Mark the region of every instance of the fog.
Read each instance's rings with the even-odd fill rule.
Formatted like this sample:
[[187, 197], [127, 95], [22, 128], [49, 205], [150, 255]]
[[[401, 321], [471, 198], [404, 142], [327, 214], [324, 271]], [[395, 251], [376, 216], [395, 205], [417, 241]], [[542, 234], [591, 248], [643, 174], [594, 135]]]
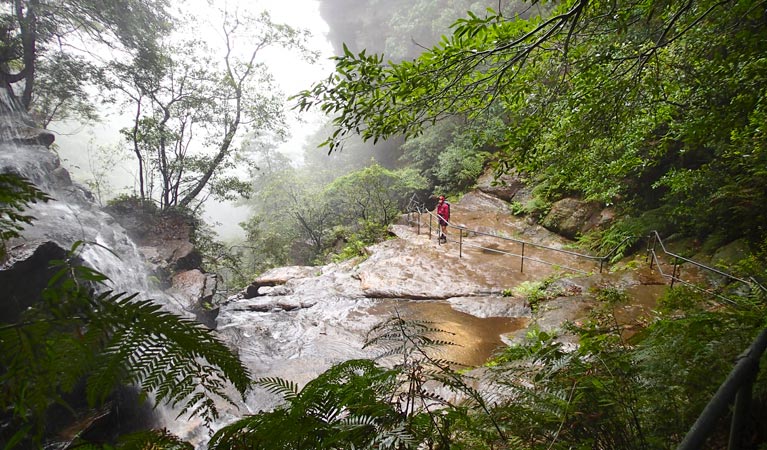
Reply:
[[[279, 89], [288, 97], [327, 77], [333, 70], [332, 55], [342, 53], [342, 46], [345, 42], [353, 52], [383, 53], [386, 60], [399, 60], [416, 57], [424, 48], [433, 46], [442, 34], [449, 34], [449, 26], [468, 9], [479, 11], [489, 6], [499, 6], [497, 1], [450, 0], [436, 9], [441, 17], [430, 17], [421, 10], [425, 3], [406, 0], [388, 0], [384, 9], [378, 0], [228, 0], [224, 5], [230, 10], [239, 9], [257, 13], [263, 10], [269, 11], [274, 22], [310, 30], [313, 36], [308, 45], [321, 55], [316, 63], [310, 65], [297, 54], [276, 48], [268, 48], [259, 53], [259, 59], [267, 63]], [[133, 117], [123, 116], [118, 109], [101, 108], [103, 122], [85, 127], [75, 123], [52, 123], [50, 129], [57, 134], [57, 150], [75, 180], [84, 183], [92, 180], [95, 172], [105, 172], [110, 189], [96, 192], [103, 202], [120, 194], [131, 194], [137, 192], [135, 159], [120, 136], [119, 130], [132, 124]], [[311, 149], [319, 141], [316, 134], [329, 120], [316, 110], [301, 114], [300, 119], [291, 109], [293, 105], [286, 101], [286, 110], [293, 114], [289, 117], [290, 135], [286, 141], [278, 143], [277, 149], [297, 164], [302, 163], [306, 151], [317, 151], [311, 156], [314, 162], [324, 164], [325, 149]], [[245, 232], [238, 225], [250, 215], [248, 208], [210, 198], [205, 201], [203, 217], [225, 241], [243, 237]], [[214, 23], [210, 22], [213, 4], [206, 0], [188, 0], [173, 5], [182, 6], [204, 24], [196, 31], [213, 46], [222, 46], [222, 39]], [[373, 158], [385, 165], [393, 165], [397, 159], [396, 149], [401, 143], [400, 139], [381, 144], [374, 150], [369, 143], [355, 143], [352, 154], [343, 155], [367, 163]], [[122, 151], [115, 157], [116, 149], [121, 147]], [[430, 15], [435, 9], [432, 4]]]
[[[228, 0], [227, 8], [247, 9], [252, 12], [268, 11], [275, 23], [285, 23], [295, 28], [309, 29], [313, 35], [308, 45], [321, 55], [315, 64], [309, 64], [298, 55], [279, 49], [266, 48], [260, 55], [260, 59], [266, 62], [276, 81], [276, 85], [287, 97], [309, 87], [314, 82], [326, 77], [333, 68], [329, 58], [334, 52], [327, 38], [328, 27], [319, 12], [320, 2], [315, 0], [293, 0], [289, 2], [272, 0]], [[132, 117], [124, 115], [118, 108], [102, 106], [100, 112], [102, 120], [98, 123], [86, 126], [73, 122], [51, 123], [50, 128], [56, 135], [56, 149], [64, 165], [70, 172], [74, 180], [84, 184], [93, 178], [93, 173], [105, 165], [104, 156], [105, 149], [113, 159], [115, 150], [125, 144], [118, 130], [132, 124]], [[227, 201], [221, 203], [210, 197], [205, 203], [203, 216], [213, 227], [221, 239], [229, 240], [244, 237], [244, 231], [237, 225], [249, 216], [248, 209]], [[308, 138], [327, 121], [321, 114], [314, 112], [297, 117], [294, 113], [290, 117], [290, 135], [287, 141], [278, 144], [278, 150], [297, 163], [301, 162]], [[137, 189], [135, 157], [125, 148], [114, 162], [107, 162], [109, 191], [101, 193], [105, 201], [117, 195], [134, 193]], [[207, 23], [207, 27], [200, 29], [201, 33], [212, 46], [221, 46], [221, 40], [214, 23]], [[210, 8], [205, 0], [197, 0], [184, 3], [196, 17], [205, 17]], [[294, 106], [286, 101], [286, 110]]]

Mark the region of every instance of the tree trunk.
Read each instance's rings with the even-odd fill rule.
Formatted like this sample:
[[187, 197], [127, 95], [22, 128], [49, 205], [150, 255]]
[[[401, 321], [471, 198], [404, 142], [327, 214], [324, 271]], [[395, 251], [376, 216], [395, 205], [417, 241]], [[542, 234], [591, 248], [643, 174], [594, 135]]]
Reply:
[[236, 113], [234, 120], [230, 125], [222, 142], [218, 153], [211, 163], [207, 170], [191, 191], [178, 202], [178, 206], [187, 207], [191, 202], [201, 192], [208, 182], [219, 165], [228, 154], [240, 122], [241, 106], [240, 101], [241, 95], [238, 91]]
[[28, 112], [30, 110], [32, 101], [32, 94], [35, 82], [36, 68], [36, 53], [37, 23], [36, 10], [39, 4], [38, 0], [30, 0], [27, 6], [26, 17], [24, 14], [24, 6], [22, 0], [15, 0], [15, 9], [21, 32], [21, 36], [23, 49], [23, 63], [24, 67], [22, 71], [24, 75], [25, 84], [21, 99], [21, 103]]
[[134, 120], [134, 126], [132, 132], [132, 136], [134, 151], [137, 157], [139, 169], [138, 178], [139, 178], [140, 196], [141, 200], [146, 200], [144, 180], [144, 162], [138, 142], [138, 131], [141, 114], [141, 100], [137, 101], [137, 109], [136, 116]]

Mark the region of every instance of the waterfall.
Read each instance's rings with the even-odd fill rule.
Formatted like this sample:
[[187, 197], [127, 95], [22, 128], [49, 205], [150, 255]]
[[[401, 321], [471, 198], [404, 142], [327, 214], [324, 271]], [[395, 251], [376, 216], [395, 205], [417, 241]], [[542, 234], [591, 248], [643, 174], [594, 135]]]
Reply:
[[[0, 173], [11, 173], [24, 177], [53, 199], [45, 203], [40, 202], [30, 205], [24, 214], [34, 217], [33, 221], [20, 232], [21, 237], [7, 242], [8, 260], [4, 262], [0, 270], [9, 270], [23, 255], [15, 255], [22, 246], [34, 249], [51, 242], [63, 250], [69, 250], [77, 242], [83, 243], [79, 249], [79, 256], [84, 264], [108, 276], [107, 288], [116, 292], [138, 293], [140, 299], [151, 299], [161, 305], [169, 312], [190, 318], [195, 317], [192, 312], [185, 310], [184, 303], [173, 296], [152, 287], [150, 275], [136, 245], [122, 226], [110, 215], [99, 209], [89, 191], [71, 180], [68, 171], [61, 166], [59, 157], [46, 146], [53, 141], [53, 136], [46, 131], [35, 128], [24, 114], [12, 107], [13, 101], [4, 89], [0, 89]], [[176, 429], [189, 424], [176, 424], [176, 415], [161, 404], [156, 410], [153, 420], [161, 422], [155, 426], [166, 428], [182, 436], [199, 430], [188, 430]], [[30, 280], [19, 280], [20, 285]]]
[[54, 199], [48, 202], [33, 204], [27, 212], [35, 218], [31, 226], [26, 226], [22, 233], [23, 240], [27, 242], [39, 242], [52, 241], [65, 249], [70, 249], [78, 240], [84, 243], [81, 255], [86, 264], [108, 276], [111, 281], [110, 288], [120, 292], [139, 292], [156, 298], [175, 313], [183, 313], [179, 302], [171, 297], [152, 290], [148, 282], [149, 276], [135, 244], [114, 218], [96, 207], [87, 190], [71, 181], [54, 153], [40, 145], [22, 145], [12, 142], [5, 141], [0, 143], [0, 172], [17, 174], [26, 178]]

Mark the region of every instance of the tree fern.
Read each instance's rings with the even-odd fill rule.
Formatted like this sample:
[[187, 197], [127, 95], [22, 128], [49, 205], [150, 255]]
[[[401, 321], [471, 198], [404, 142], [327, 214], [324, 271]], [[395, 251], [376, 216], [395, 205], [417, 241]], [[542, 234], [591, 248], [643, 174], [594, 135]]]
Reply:
[[401, 419], [393, 405], [385, 401], [396, 385], [394, 381], [397, 372], [379, 367], [369, 360], [352, 360], [333, 366], [298, 390], [295, 383], [277, 378], [258, 379], [257, 384], [271, 392], [282, 396], [285, 404], [270, 412], [261, 412], [253, 416], [244, 418], [220, 430], [212, 437], [209, 447], [213, 449], [245, 448], [252, 449], [293, 449], [304, 448], [329, 449], [368, 448], [381, 433], [397, 424]]

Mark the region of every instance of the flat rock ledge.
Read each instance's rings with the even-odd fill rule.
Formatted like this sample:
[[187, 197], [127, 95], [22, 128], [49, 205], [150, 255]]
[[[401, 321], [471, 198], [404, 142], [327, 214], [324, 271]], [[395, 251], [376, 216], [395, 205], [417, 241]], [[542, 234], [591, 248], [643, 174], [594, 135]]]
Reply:
[[257, 278], [240, 293], [241, 298], [245, 299], [249, 299], [264, 295], [264, 292], [259, 292], [260, 287], [271, 287], [284, 285], [291, 280], [301, 278], [306, 278], [319, 275], [321, 268], [310, 266], [289, 266], [271, 269]]

